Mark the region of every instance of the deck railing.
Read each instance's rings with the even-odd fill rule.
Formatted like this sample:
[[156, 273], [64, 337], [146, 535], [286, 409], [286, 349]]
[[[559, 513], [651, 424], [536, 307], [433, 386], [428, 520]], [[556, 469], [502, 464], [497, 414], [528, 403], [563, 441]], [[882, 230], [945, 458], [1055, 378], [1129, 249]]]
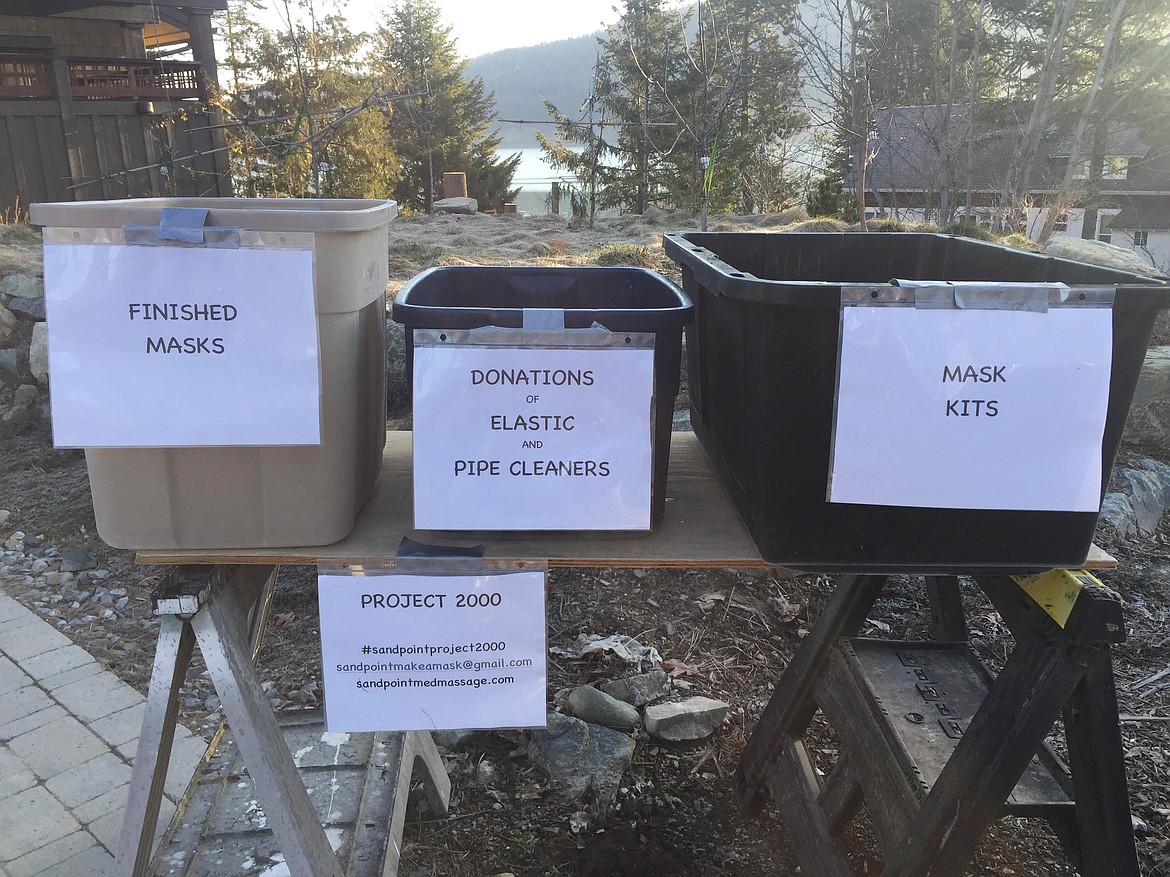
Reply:
[[[169, 100], [197, 99], [201, 97], [201, 66], [196, 63], [131, 59], [74, 59], [66, 59], [69, 92], [73, 98], [85, 100], [124, 100], [128, 99]], [[46, 59], [0, 56], [0, 99], [25, 98], [52, 98], [57, 94], [51, 61]]]

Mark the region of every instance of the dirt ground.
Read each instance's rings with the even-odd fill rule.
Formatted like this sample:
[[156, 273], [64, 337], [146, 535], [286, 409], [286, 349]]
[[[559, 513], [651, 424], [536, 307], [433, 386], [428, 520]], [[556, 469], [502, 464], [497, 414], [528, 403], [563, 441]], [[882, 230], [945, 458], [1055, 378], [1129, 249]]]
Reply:
[[[692, 745], [656, 743], [639, 731], [634, 759], [610, 812], [598, 812], [595, 801], [562, 801], [526, 755], [525, 733], [478, 733], [458, 749], [443, 750], [453, 784], [450, 816], [441, 818], [413, 805], [407, 823], [401, 873], [408, 875], [665, 875], [782, 875], [799, 873], [785, 830], [774, 810], [750, 821], [737, 812], [730, 785], [739, 756], [786, 664], [816, 619], [833, 583], [825, 576], [786, 578], [778, 572], [584, 569], [549, 573], [548, 645], [567, 646], [580, 634], [630, 634], [684, 667], [675, 683], [732, 705], [728, 719], [712, 738]], [[146, 691], [156, 624], [149, 614], [149, 590], [162, 570], [134, 565], [131, 553], [108, 548], [96, 537], [82, 452], [53, 449], [44, 422], [3, 437], [0, 446], [0, 507], [13, 513], [0, 527], [0, 542], [16, 529], [64, 552], [85, 547], [131, 599], [109, 619], [87, 615], [17, 576], [0, 577], [0, 588], [35, 609], [56, 609], [67, 633], [138, 690]], [[1118, 570], [1099, 576], [1125, 599], [1128, 640], [1114, 651], [1132, 814], [1144, 874], [1170, 876], [1170, 675], [1157, 676], [1170, 666], [1170, 520], [1164, 519], [1157, 535], [1125, 541], [1102, 529], [1096, 540], [1119, 560]], [[419, 269], [435, 264], [559, 263], [564, 264], [639, 263], [675, 274], [661, 255], [660, 235], [680, 218], [666, 215], [645, 219], [600, 221], [596, 230], [575, 228], [556, 218], [437, 218], [396, 222], [391, 243], [391, 294]], [[278, 709], [319, 706], [321, 673], [314, 569], [283, 568], [260, 660], [260, 675]], [[985, 840], [970, 875], [1070, 875], [1075, 873], [1046, 824], [1032, 820], [1001, 820]], [[920, 581], [896, 578], [880, 601], [864, 633], [885, 638], [928, 639], [929, 607]], [[974, 648], [990, 665], [1001, 665], [1013, 642], [998, 616], [972, 583], [963, 584]], [[626, 673], [618, 659], [576, 661], [550, 655], [548, 700], [555, 706], [572, 687]], [[183, 694], [183, 721], [210, 734], [219, 720], [214, 692], [195, 666]], [[881, 871], [880, 855], [864, 814], [854, 827], [850, 856], [861, 874]], [[830, 755], [835, 744], [822, 727], [812, 738], [812, 750]], [[728, 228], [757, 228], [757, 220], [720, 220]]]

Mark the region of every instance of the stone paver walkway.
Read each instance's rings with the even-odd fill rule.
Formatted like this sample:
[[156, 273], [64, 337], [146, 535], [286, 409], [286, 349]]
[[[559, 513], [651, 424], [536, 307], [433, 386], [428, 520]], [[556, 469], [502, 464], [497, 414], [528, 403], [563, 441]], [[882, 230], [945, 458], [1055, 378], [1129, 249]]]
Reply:
[[[145, 698], [95, 661], [88, 653], [10, 596], [0, 593], [0, 877], [57, 877], [100, 877], [110, 870], [121, 827]], [[207, 743], [180, 725], [176, 735], [160, 818], [159, 835], [167, 827], [205, 749]]]

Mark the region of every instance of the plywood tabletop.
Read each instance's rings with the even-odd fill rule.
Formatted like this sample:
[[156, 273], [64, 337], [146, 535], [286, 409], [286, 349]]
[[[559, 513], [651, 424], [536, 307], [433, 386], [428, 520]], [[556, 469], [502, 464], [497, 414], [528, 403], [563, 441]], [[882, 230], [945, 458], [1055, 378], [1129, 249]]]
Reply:
[[[395, 431], [388, 432], [377, 490], [358, 515], [351, 533], [342, 541], [329, 545], [286, 548], [169, 550], [139, 550], [137, 560], [145, 564], [220, 564], [224, 563], [312, 565], [321, 562], [395, 557], [403, 536], [423, 543], [459, 547], [482, 546], [485, 558], [503, 560], [547, 560], [549, 567], [774, 568], [763, 561], [707, 462], [695, 436], [689, 432], [672, 432], [664, 520], [658, 530], [649, 534], [512, 533], [508, 534], [457, 534], [422, 531], [413, 528], [412, 433]], [[1094, 545], [1084, 567], [1097, 570], [1114, 568], [1116, 560]]]

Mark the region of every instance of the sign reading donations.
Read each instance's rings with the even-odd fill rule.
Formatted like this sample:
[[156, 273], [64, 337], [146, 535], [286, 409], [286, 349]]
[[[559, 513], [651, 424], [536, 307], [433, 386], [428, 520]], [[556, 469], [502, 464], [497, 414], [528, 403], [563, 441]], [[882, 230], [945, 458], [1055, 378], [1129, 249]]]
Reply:
[[1108, 404], [1112, 345], [1112, 313], [1109, 307], [1056, 307], [1041, 313], [1018, 310], [845, 306], [842, 313], [839, 383], [829, 497], [829, 502], [930, 508], [1098, 512], [1101, 494], [1101, 445]]
[[55, 445], [63, 447], [165, 447], [251, 445], [313, 445], [321, 443], [319, 363], [312, 250], [269, 247], [225, 249], [72, 243], [44, 245], [52, 417]]
[[319, 574], [319, 603], [327, 730], [349, 732], [546, 727], [545, 575], [539, 571], [487, 575], [426, 576], [405, 574], [361, 576], [325, 573]]
[[464, 530], [649, 530], [651, 511], [651, 409], [653, 389], [653, 347], [565, 348], [482, 347], [454, 344], [418, 345], [414, 348], [414, 526], [419, 529]]

